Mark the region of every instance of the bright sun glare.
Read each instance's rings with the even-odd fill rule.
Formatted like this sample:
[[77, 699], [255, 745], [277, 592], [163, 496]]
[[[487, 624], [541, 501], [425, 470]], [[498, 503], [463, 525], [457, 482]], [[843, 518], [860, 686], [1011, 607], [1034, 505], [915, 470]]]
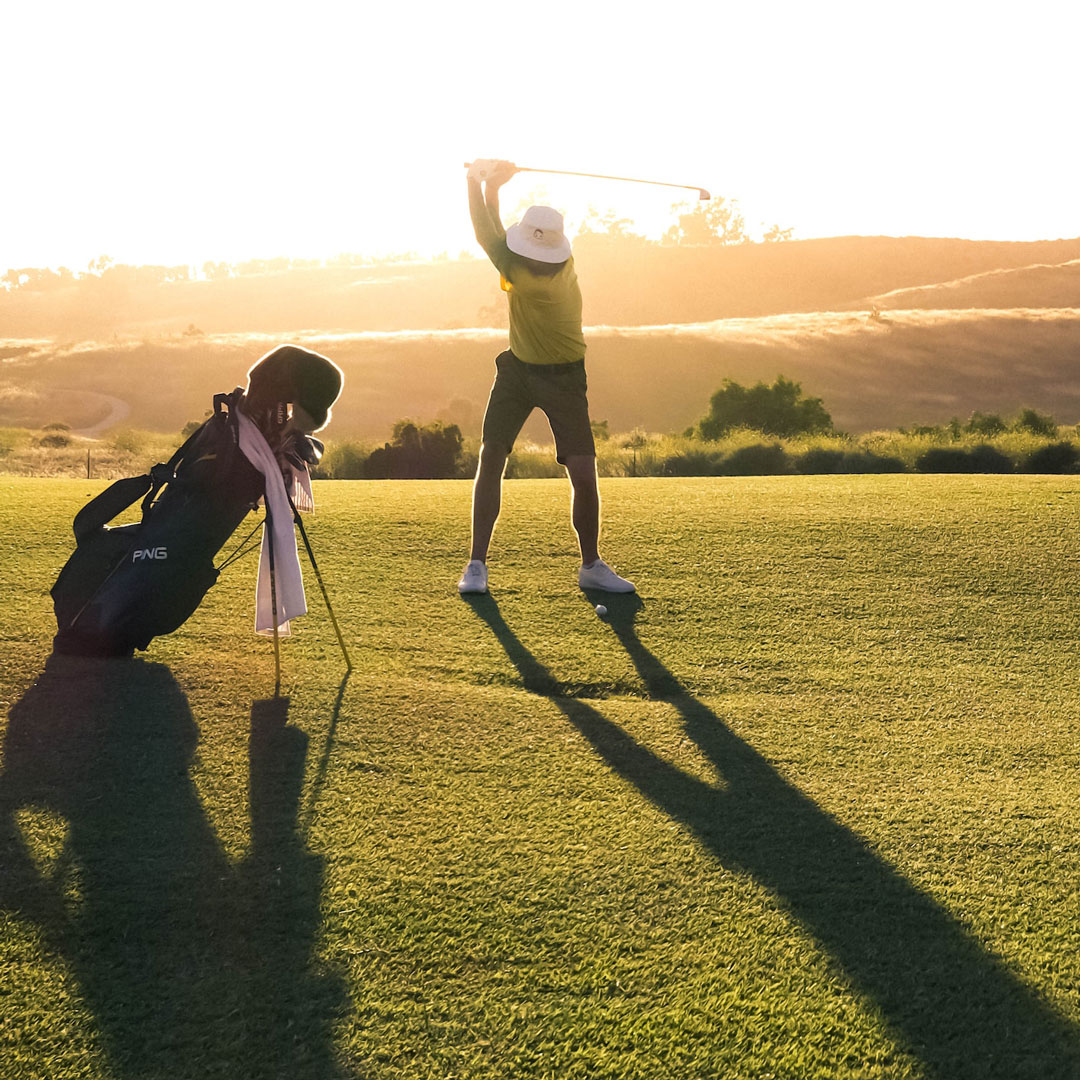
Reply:
[[[1003, 240], [1077, 235], [1071, 142], [1072, 46], [1080, 21], [1076, 11], [1036, 0], [1019, 15], [972, 3], [915, 3], [900, 10], [844, 2], [800, 7], [767, 3], [735, 9], [700, 1], [645, 16], [613, 3], [552, 3], [539, 12], [505, 8], [498, 20], [443, 4], [424, 8], [316, 3], [292, 9], [199, 0], [183, 9], [115, 0], [94, 5], [43, 0], [8, 13], [8, 84], [30, 88], [5, 110], [9, 163], [0, 182], [6, 217], [0, 260], [6, 267], [66, 264], [77, 270], [103, 252], [125, 262], [199, 263], [208, 259], [476, 251], [465, 206], [462, 162], [477, 156], [502, 156], [526, 165], [633, 176], [696, 185], [739, 202], [752, 235], [775, 222], [802, 237], [843, 234], [944, 235]], [[572, 230], [594, 210], [656, 235], [673, 221], [671, 204], [689, 193], [606, 181], [521, 177], [505, 192], [507, 215], [524, 200], [547, 199], [564, 210]]]

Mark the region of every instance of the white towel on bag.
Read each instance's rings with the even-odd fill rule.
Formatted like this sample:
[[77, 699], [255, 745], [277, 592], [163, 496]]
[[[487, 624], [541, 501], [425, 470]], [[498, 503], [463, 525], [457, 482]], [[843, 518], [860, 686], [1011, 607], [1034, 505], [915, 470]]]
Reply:
[[302, 472], [293, 472], [294, 481], [292, 495], [293, 502], [297, 511], [306, 513], [314, 510], [314, 503], [310, 475], [306, 470]]
[[[273, 635], [274, 623], [270, 576], [270, 544], [273, 543], [278, 633], [285, 636], [290, 633], [289, 620], [305, 614], [307, 609], [292, 512], [280, 467], [267, 441], [254, 423], [242, 413], [238, 413], [239, 448], [248, 460], [264, 477], [265, 501], [270, 513], [271, 530], [264, 525], [256, 590], [255, 632], [259, 635]], [[306, 475], [297, 478], [293, 488], [303, 491], [302, 499], [293, 498], [298, 506], [314, 507], [309, 479]]]

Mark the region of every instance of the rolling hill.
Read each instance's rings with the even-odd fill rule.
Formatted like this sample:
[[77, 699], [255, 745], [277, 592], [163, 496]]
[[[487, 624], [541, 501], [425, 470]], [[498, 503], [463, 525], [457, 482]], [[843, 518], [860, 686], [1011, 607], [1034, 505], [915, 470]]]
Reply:
[[[838, 425], [852, 432], [1030, 405], [1071, 423], [1080, 416], [1080, 239], [1026, 244], [915, 238], [844, 238], [734, 247], [674, 248], [594, 236], [579, 241], [577, 259], [585, 291], [592, 411], [615, 429], [680, 430], [697, 420], [723, 377], [752, 382], [784, 373], [824, 399]], [[0, 293], [0, 424], [38, 426], [54, 421], [89, 430], [122, 417], [124, 424], [169, 432], [204, 414], [213, 393], [233, 388], [259, 354], [281, 340], [295, 340], [331, 355], [346, 371], [348, 386], [330, 435], [382, 438], [399, 417], [448, 419], [475, 434], [486, 397], [494, 356], [505, 344], [502, 301], [488, 264], [465, 258], [428, 263], [282, 268], [212, 280], [164, 280], [150, 268], [129, 268]], [[536, 417], [526, 433], [543, 441], [547, 428]]]

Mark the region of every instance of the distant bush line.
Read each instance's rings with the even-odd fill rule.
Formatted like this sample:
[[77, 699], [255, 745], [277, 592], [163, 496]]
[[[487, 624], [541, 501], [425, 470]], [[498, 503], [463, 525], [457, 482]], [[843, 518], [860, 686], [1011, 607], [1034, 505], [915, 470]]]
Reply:
[[[993, 434], [982, 434], [964, 422], [855, 435], [834, 432], [778, 437], [740, 426], [711, 441], [691, 433], [662, 435], [638, 431], [611, 435], [606, 421], [595, 422], [598, 473], [603, 477], [818, 475], [891, 473], [1080, 474], [1080, 428], [1058, 425], [1044, 416], [1037, 425], [1004, 424]], [[390, 441], [376, 444], [369, 441], [328, 438], [325, 456], [313, 472], [316, 479], [470, 479], [475, 473], [480, 440], [464, 437], [456, 425], [401, 420], [395, 425]], [[40, 476], [86, 476], [88, 453], [94, 478], [107, 479], [140, 473], [156, 461], [166, 461], [181, 437], [122, 428], [98, 441], [75, 436], [58, 424], [38, 431], [0, 427], [0, 473]], [[564, 477], [553, 447], [519, 442], [508, 459], [507, 478]]]
[[[908, 473], [1080, 473], [1080, 430], [1057, 428], [1053, 439], [1030, 432], [1005, 431], [987, 439], [965, 434], [955, 439], [941, 432], [929, 433], [878, 432], [855, 437], [836, 433], [783, 439], [763, 437], [761, 433], [742, 427], [717, 440], [703, 440], [694, 436], [633, 433], [597, 440], [597, 470], [602, 477], [801, 475]], [[361, 479], [385, 476], [387, 451], [348, 440], [330, 443], [315, 476], [330, 479]], [[509, 458], [506, 475], [509, 479], [559, 477], [565, 473], [556, 461], [554, 447], [519, 442]], [[479, 441], [462, 439], [460, 456], [444, 459], [441, 469], [421, 469], [401, 463], [392, 477], [427, 476], [435, 478], [469, 478], [475, 473]]]
[[[761, 382], [747, 388], [727, 378], [711, 398], [707, 415], [681, 435], [657, 436], [640, 431], [612, 436], [606, 419], [592, 422], [600, 476], [727, 476], [903, 473], [1080, 473], [1080, 449], [1060, 437], [1062, 430], [1052, 417], [1024, 407], [1011, 419], [976, 411], [963, 423], [957, 417], [942, 425], [926, 425], [853, 437], [836, 431], [822, 400], [803, 396], [801, 385], [779, 374], [772, 385]], [[392, 441], [374, 450], [351, 442], [332, 444], [317, 472], [317, 477], [341, 479], [469, 477], [475, 472], [479, 445], [465, 442], [457, 426], [401, 420], [393, 427]], [[510, 454], [507, 478], [552, 477], [563, 475], [552, 448], [521, 444]]]
[[[602, 476], [730, 476], [901, 473], [1080, 473], [1080, 449], [1061, 437], [1062, 430], [1053, 418], [1026, 407], [1008, 420], [996, 414], [973, 412], [965, 423], [956, 418], [943, 425], [924, 425], [854, 437], [836, 431], [821, 399], [804, 397], [800, 384], [779, 375], [772, 385], [761, 382], [747, 388], [727, 378], [711, 398], [707, 415], [681, 435], [657, 436], [638, 431], [619, 436], [610, 434], [608, 421], [593, 421], [598, 471]], [[332, 444], [316, 476], [339, 479], [463, 478], [474, 474], [479, 447], [465, 440], [456, 425], [400, 420], [394, 427], [391, 441], [373, 449], [348, 441]], [[562, 476], [553, 449], [523, 444], [514, 449], [507, 466], [508, 478]]]

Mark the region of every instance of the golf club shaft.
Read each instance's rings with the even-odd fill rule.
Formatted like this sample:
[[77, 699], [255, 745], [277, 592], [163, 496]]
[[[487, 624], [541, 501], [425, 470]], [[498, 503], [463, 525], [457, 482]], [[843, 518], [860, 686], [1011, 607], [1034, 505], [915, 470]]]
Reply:
[[[534, 172], [611, 180], [679, 188], [699, 192], [699, 198], [707, 200], [711, 198], [709, 192], [700, 186], [671, 183], [644, 179], [574, 171], [531, 167], [513, 166], [517, 172]], [[472, 163], [465, 163], [465, 168], [469, 167]]]
[[517, 171], [522, 172], [526, 171], [612, 180], [678, 188], [697, 191], [701, 197], [706, 199], [710, 197], [704, 188], [696, 185], [689, 185], [672, 183], [636, 178], [562, 170], [525, 167], [518, 167]]

